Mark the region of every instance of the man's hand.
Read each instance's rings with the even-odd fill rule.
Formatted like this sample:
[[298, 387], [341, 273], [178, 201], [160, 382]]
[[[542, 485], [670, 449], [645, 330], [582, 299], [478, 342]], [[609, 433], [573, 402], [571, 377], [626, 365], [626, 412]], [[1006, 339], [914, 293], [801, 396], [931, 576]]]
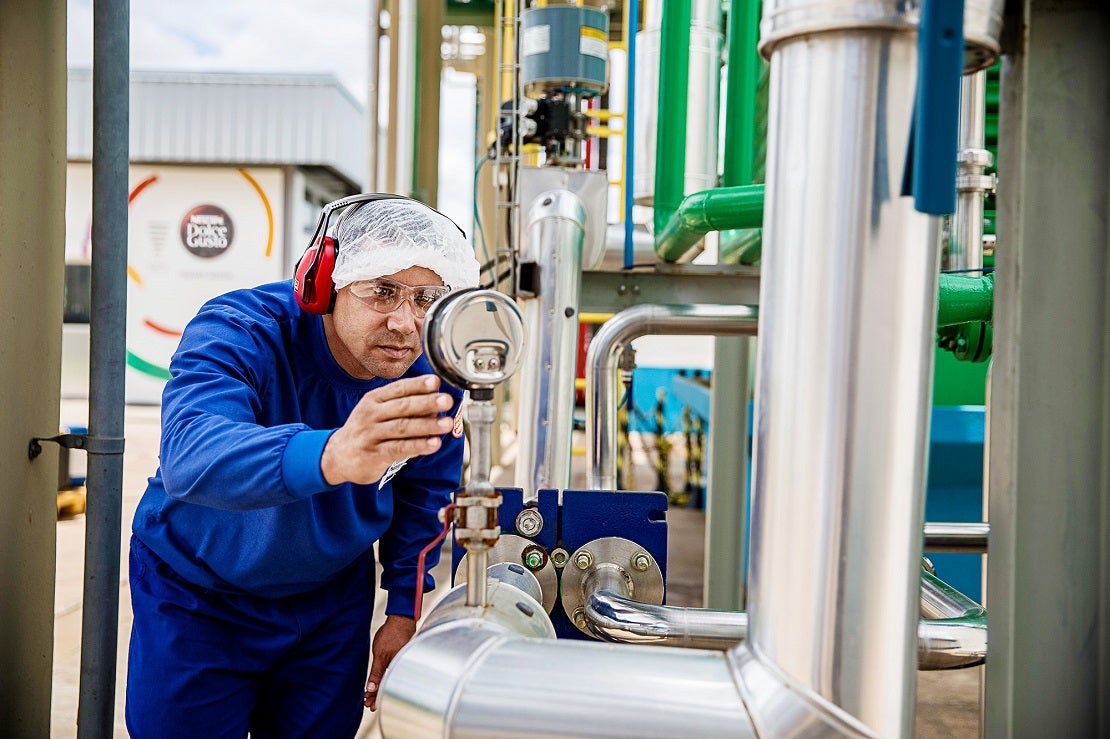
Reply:
[[371, 484], [379, 480], [393, 462], [434, 452], [442, 446], [440, 436], [452, 430], [453, 420], [449, 417], [438, 417], [437, 413], [451, 409], [454, 400], [449, 394], [436, 392], [441, 381], [434, 374], [398, 380], [366, 393], [352, 411], [344, 425], [332, 434], [325, 446], [320, 464], [325, 481], [331, 486], [345, 482]]
[[364, 705], [372, 711], [376, 710], [378, 688], [382, 677], [388, 666], [396, 654], [415, 634], [416, 624], [414, 619], [399, 615], [388, 615], [385, 622], [378, 630], [373, 640], [372, 651], [373, 658], [364, 696]]

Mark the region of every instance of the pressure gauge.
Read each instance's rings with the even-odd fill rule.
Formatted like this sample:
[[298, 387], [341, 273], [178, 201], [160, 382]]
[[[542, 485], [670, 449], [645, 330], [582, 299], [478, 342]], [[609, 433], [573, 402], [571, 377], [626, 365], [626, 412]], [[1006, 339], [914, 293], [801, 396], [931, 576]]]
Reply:
[[523, 318], [514, 300], [502, 293], [486, 289], [470, 289], [450, 293], [432, 305], [424, 321], [422, 341], [425, 355], [434, 370], [453, 384], [470, 391], [473, 400], [489, 400], [492, 396], [492, 389], [515, 373], [522, 360], [524, 337]]

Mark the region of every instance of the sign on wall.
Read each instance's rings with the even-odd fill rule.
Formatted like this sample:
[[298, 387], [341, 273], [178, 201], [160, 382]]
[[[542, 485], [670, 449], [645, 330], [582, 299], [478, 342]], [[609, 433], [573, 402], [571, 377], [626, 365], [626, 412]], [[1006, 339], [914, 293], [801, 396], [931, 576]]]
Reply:
[[[205, 301], [225, 292], [285, 278], [285, 257], [282, 239], [284, 175], [279, 168], [132, 166], [130, 170], [127, 286], [127, 355], [126, 400], [130, 403], [158, 403], [169, 372], [169, 362], [186, 325]], [[67, 180], [67, 261], [82, 261], [91, 258], [91, 165], [70, 163]]]

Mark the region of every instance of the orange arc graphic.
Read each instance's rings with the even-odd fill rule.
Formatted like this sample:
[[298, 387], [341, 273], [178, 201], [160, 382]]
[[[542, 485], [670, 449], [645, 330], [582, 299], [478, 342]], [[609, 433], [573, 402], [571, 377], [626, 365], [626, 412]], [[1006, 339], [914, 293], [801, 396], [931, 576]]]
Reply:
[[159, 333], [171, 336], [180, 337], [184, 333], [180, 330], [169, 328], [158, 323], [146, 317], [143, 321], [144, 325]]
[[253, 187], [261, 199], [265, 209], [267, 217], [268, 230], [267, 241], [265, 252], [267, 258], [272, 255], [274, 231], [274, 219], [271, 205], [263, 189], [257, 181], [244, 169], [241, 168], [237, 170]]

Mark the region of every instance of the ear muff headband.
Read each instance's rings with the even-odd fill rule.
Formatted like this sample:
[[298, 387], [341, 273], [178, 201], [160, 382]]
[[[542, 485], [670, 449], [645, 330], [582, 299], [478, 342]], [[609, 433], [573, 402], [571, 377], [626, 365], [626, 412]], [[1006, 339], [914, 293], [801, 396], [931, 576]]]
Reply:
[[[441, 215], [438, 211], [419, 201], [399, 195], [384, 193], [363, 193], [345, 197], [327, 204], [323, 207], [308, 247], [298, 262], [294, 272], [293, 289], [298, 303], [305, 312], [316, 314], [326, 314], [332, 310], [336, 293], [332, 276], [336, 258], [340, 245], [336, 239], [328, 235], [330, 223], [335, 212], [342, 211], [336, 224], [336, 229], [356, 210], [367, 203], [382, 200], [405, 200], [416, 202]], [[452, 219], [448, 218], [465, 238], [465, 233]]]

